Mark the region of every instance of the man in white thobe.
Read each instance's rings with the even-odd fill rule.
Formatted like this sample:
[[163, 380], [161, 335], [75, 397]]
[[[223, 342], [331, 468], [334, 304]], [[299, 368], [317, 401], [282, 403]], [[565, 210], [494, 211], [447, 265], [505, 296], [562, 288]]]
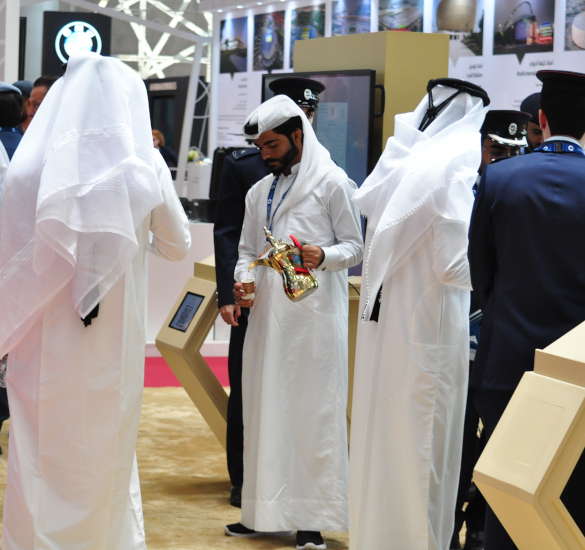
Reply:
[[347, 529], [347, 441], [346, 426], [348, 297], [347, 292], [347, 269], [362, 260], [362, 242], [359, 215], [351, 200], [356, 185], [335, 165], [326, 149], [319, 143], [309, 122], [300, 108], [286, 96], [277, 95], [258, 107], [248, 118], [244, 131], [261, 150], [262, 157], [272, 172], [252, 187], [246, 197], [246, 209], [235, 275], [236, 281], [242, 281], [248, 273], [248, 266], [266, 247], [263, 226], [269, 227], [276, 239], [289, 240], [291, 234], [303, 243], [303, 261], [306, 267], [316, 270], [319, 286], [315, 292], [298, 302], [292, 302], [285, 296], [280, 275], [271, 269], [255, 268], [256, 295], [250, 314], [243, 355], [244, 473], [242, 500], [242, 523], [226, 527], [228, 535], [245, 536], [259, 532], [297, 531], [297, 549], [326, 549], [320, 530], [343, 531]]
[[429, 82], [429, 98], [425, 97], [414, 112], [396, 116], [395, 135], [389, 139], [380, 161], [353, 199], [368, 220], [362, 282], [352, 413], [350, 492], [350, 548], [354, 550], [448, 550], [453, 527], [455, 498], [457, 493], [468, 372], [470, 279], [467, 258], [467, 234], [473, 199], [472, 189], [480, 162], [480, 129], [489, 99], [481, 88], [459, 81], [444, 79]]
[[144, 550], [145, 545], [135, 451], [143, 383], [146, 299], [146, 251], [151, 231], [153, 250], [170, 259], [181, 259], [190, 245], [188, 222], [174, 191], [167, 167], [152, 146], [146, 89], [137, 74], [118, 60], [91, 54], [70, 58], [65, 75], [51, 88], [11, 161], [0, 211], [0, 352], [9, 354], [7, 382], [11, 414], [7, 484], [4, 511], [4, 550]]

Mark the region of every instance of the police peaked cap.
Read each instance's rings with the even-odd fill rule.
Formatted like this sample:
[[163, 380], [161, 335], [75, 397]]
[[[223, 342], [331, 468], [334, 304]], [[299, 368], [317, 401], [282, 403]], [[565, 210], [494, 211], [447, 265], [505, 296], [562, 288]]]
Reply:
[[528, 123], [531, 117], [529, 113], [512, 110], [490, 110], [487, 113], [480, 131], [481, 135], [488, 137], [497, 143], [503, 145], [519, 147], [527, 145], [526, 136]]
[[541, 70], [536, 73], [537, 78], [541, 81], [543, 85], [541, 93], [541, 108], [546, 113], [548, 109], [572, 111], [577, 115], [585, 109], [585, 74], [569, 71], [547, 70]]
[[319, 94], [326, 88], [323, 84], [315, 80], [301, 77], [285, 77], [274, 80], [269, 83], [269, 88], [273, 91], [275, 95], [283, 94], [291, 98], [297, 105], [314, 109], [318, 106], [319, 100]]
[[0, 93], [15, 93], [19, 95], [23, 95], [20, 89], [15, 86], [10, 84], [6, 82], [0, 82]]
[[528, 96], [521, 102], [520, 106], [520, 110], [529, 114], [531, 118], [531, 122], [534, 122], [535, 124], [539, 124], [538, 112], [540, 108], [541, 98], [541, 94], [537, 92], [532, 94]]

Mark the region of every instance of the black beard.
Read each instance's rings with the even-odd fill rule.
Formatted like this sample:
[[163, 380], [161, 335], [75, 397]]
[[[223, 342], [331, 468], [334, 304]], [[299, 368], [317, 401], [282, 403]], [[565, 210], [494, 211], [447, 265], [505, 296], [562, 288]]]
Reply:
[[[266, 166], [271, 172], [275, 176], [279, 176], [289, 169], [292, 165], [292, 164], [298, 153], [298, 149], [289, 137], [290, 144], [291, 142], [291, 147], [287, 153], [281, 157], [277, 159], [270, 159], [270, 161], [265, 161]], [[277, 165], [273, 164], [277, 162]]]

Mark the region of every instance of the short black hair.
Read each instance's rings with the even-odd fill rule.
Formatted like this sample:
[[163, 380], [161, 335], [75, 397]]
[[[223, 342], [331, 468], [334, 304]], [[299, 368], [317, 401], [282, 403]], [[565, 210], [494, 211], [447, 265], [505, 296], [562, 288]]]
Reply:
[[21, 94], [16, 92], [0, 92], [0, 126], [11, 127], [15, 127], [19, 125], [23, 122], [25, 117], [23, 109], [23, 98]]
[[273, 129], [274, 133], [282, 134], [290, 137], [294, 131], [298, 129], [303, 130], [302, 120], [300, 116], [294, 116]]
[[48, 89], [51, 87], [58, 78], [57, 76], [48, 75], [44, 75], [39, 77], [33, 82], [33, 87], [45, 87]]
[[550, 129], [552, 135], [563, 135], [572, 137], [578, 140], [582, 138], [585, 133], [585, 98], [574, 99], [565, 97], [561, 94], [557, 97], [549, 97], [543, 98], [541, 107], [547, 118]]

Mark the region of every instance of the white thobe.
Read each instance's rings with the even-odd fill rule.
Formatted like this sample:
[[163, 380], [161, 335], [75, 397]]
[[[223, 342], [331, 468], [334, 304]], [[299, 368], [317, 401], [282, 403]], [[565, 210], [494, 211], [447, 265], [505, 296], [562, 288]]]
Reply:
[[[401, 550], [447, 550], [452, 535], [459, 474], [467, 383], [470, 279], [466, 253], [468, 224], [473, 201], [472, 187], [480, 157], [479, 129], [485, 112], [481, 105], [461, 96], [460, 103], [445, 111], [426, 135], [416, 129], [427, 104], [425, 97], [416, 112], [396, 117], [396, 136], [391, 138], [376, 169], [356, 199], [368, 219], [357, 345], [352, 414], [350, 492], [350, 548], [354, 550], [395, 548]], [[377, 323], [371, 317], [379, 288], [383, 288]], [[452, 116], [452, 126], [441, 118]]]
[[[320, 285], [313, 294], [298, 302], [292, 302], [285, 296], [280, 274], [271, 269], [260, 267], [255, 269], [256, 299], [250, 314], [243, 354], [244, 473], [242, 500], [242, 524], [260, 531], [303, 530], [345, 530], [347, 526], [347, 445], [346, 422], [347, 378], [347, 269], [361, 260], [362, 244], [359, 217], [351, 199], [355, 186], [340, 169], [333, 167], [328, 174], [318, 181], [294, 181], [293, 187], [274, 216], [272, 231], [276, 238], [286, 240], [292, 234], [301, 241], [322, 247], [326, 256], [316, 275]], [[274, 176], [268, 175], [248, 191], [236, 275], [238, 280], [266, 246], [263, 228], [266, 223], [268, 193]], [[293, 174], [279, 180], [272, 209], [273, 215], [282, 196], [296, 176], [296, 166]], [[304, 195], [300, 201], [297, 187], [302, 185]], [[294, 190], [298, 201], [289, 203]]]
[[9, 158], [5, 148], [1, 142], [0, 145], [0, 198], [1, 198], [4, 186], [5, 178], [9, 163]]
[[4, 509], [4, 550], [144, 550], [145, 545], [138, 477], [134, 458], [143, 386], [146, 301], [146, 254], [150, 230], [152, 234], [152, 250], [169, 259], [181, 259], [191, 243], [188, 222], [177, 198], [167, 168], [159, 154], [153, 150], [164, 200], [137, 229], [138, 252], [128, 269], [101, 302], [98, 316], [89, 327], [84, 327], [72, 304], [69, 284], [54, 298], [18, 345], [10, 352], [7, 380], [11, 417], [7, 484]]

